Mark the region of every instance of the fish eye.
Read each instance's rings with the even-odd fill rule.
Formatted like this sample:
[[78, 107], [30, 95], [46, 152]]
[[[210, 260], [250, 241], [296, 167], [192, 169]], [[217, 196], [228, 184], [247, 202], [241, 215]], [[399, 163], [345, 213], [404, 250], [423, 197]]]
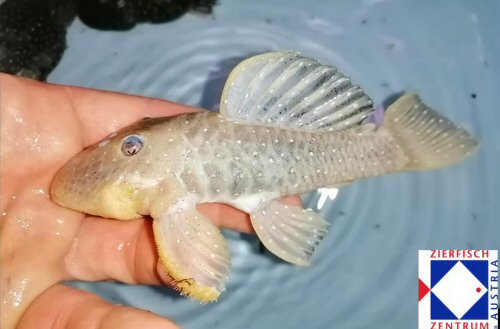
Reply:
[[122, 152], [127, 156], [131, 156], [136, 154], [142, 149], [144, 145], [144, 141], [143, 137], [136, 135], [130, 135], [126, 137], [123, 140], [121, 148]]

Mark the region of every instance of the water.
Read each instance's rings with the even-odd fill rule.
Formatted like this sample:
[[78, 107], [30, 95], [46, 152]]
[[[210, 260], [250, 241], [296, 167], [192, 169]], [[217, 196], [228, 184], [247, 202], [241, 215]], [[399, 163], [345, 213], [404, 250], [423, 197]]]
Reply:
[[[342, 188], [333, 200], [328, 199], [321, 211], [332, 224], [331, 231], [316, 255], [311, 268], [298, 268], [261, 253], [255, 239], [227, 231], [234, 267], [227, 289], [218, 303], [206, 305], [180, 297], [166, 288], [135, 286], [106, 283], [75, 285], [97, 292], [112, 301], [137, 306], [171, 318], [187, 328], [344, 328], [415, 328], [417, 319], [417, 253], [418, 249], [451, 248], [500, 249], [499, 194], [500, 131], [497, 127], [500, 120], [497, 101], [500, 88], [500, 46], [497, 23], [500, 7], [499, 1], [391, 1], [375, 0], [332, 2], [322, 1], [275, 0], [270, 4], [264, 1], [223, 0], [215, 8], [213, 16], [188, 15], [170, 24], [153, 25], [143, 24], [126, 33], [94, 31], [76, 20], [69, 29], [67, 50], [59, 65], [49, 76], [48, 81], [163, 98], [211, 109], [217, 108], [222, 86], [231, 68], [242, 59], [260, 52], [289, 49], [337, 66], [365, 89], [378, 105], [395, 94], [406, 90], [418, 92], [426, 102], [468, 129], [483, 142], [480, 152], [462, 164], [434, 172], [399, 174], [361, 182]], [[324, 201], [317, 193], [306, 197], [307, 204], [313, 208]]]

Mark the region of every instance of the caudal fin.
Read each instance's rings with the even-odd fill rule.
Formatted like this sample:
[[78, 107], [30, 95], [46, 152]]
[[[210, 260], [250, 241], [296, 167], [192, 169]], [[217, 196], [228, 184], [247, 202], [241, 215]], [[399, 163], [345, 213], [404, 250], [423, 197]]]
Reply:
[[461, 161], [478, 149], [479, 143], [468, 131], [458, 126], [423, 103], [421, 99], [415, 94], [405, 94], [388, 107], [383, 126], [390, 130], [396, 140], [410, 160], [404, 170], [429, 170], [444, 167]]

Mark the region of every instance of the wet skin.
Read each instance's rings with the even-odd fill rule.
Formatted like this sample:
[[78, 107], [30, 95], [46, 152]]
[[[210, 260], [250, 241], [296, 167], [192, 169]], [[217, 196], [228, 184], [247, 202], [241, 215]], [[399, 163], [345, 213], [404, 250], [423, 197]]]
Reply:
[[[149, 219], [121, 221], [98, 218], [63, 208], [53, 203], [48, 194], [50, 183], [55, 173], [66, 161], [86, 147], [99, 141], [120, 128], [145, 117], [167, 116], [196, 111], [197, 109], [165, 101], [94, 90], [47, 84], [0, 74], [1, 187], [0, 212], [0, 271], [1, 297], [0, 328], [15, 328], [135, 328], [139, 327], [158, 328], [177, 328], [174, 323], [146, 311], [107, 303], [99, 297], [61, 284], [62, 280], [78, 280], [91, 281], [114, 280], [131, 284], [170, 285], [169, 279], [164, 276], [158, 258]], [[219, 204], [204, 204], [199, 209], [219, 226], [246, 232], [251, 232], [248, 215], [228, 206]], [[291, 204], [300, 204], [299, 198], [291, 198], [285, 201]]]

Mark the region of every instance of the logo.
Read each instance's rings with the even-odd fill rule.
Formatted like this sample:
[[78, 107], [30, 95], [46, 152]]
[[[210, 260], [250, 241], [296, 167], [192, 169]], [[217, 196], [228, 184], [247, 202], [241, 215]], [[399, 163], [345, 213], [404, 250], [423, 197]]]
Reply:
[[498, 251], [494, 250], [419, 250], [419, 329], [498, 329], [499, 298], [498, 285]]

